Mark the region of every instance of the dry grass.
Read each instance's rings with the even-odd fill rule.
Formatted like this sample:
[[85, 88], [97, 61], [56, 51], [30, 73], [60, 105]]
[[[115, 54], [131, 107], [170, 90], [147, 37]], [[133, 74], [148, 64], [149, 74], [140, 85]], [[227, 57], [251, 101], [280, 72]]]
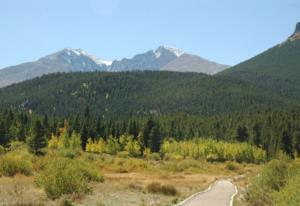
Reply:
[[[208, 163], [204, 161], [199, 161], [187, 159], [162, 161], [115, 157], [107, 155], [96, 155], [84, 154], [77, 159], [91, 163], [93, 166], [103, 173], [105, 179], [105, 183], [97, 182], [90, 183], [93, 189], [92, 193], [84, 196], [78, 197], [70, 195], [67, 199], [76, 202], [76, 205], [123, 206], [134, 206], [145, 205], [150, 206], [171, 205], [184, 199], [190, 195], [206, 188], [217, 179], [247, 173], [249, 176], [257, 174], [259, 166], [255, 165], [243, 164], [234, 163], [234, 170], [231, 163]], [[16, 175], [14, 178], [0, 177], [0, 206], [13, 205], [50, 205], [58, 205], [63, 202], [66, 197], [62, 197], [61, 199], [54, 201], [49, 200], [43, 190], [36, 187], [34, 181], [34, 177], [27, 177]], [[176, 196], [167, 195], [162, 192], [156, 193], [149, 193], [146, 186], [154, 182], [163, 185], [170, 185], [176, 189]], [[39, 173], [40, 168], [44, 168], [47, 163], [45, 159], [53, 157], [48, 156], [32, 160], [35, 173]], [[244, 187], [247, 183], [248, 179], [235, 180], [240, 187]]]
[[[166, 178], [158, 174], [132, 173], [121, 174], [119, 173], [109, 173], [105, 174], [106, 180], [103, 184], [95, 184], [93, 194], [86, 197], [85, 202], [90, 205], [95, 205], [98, 203], [102, 203], [105, 205], [118, 205], [122, 206], [141, 205], [167, 205], [172, 202], [177, 201], [184, 198], [192, 193], [203, 189], [207, 187], [209, 183], [215, 180], [215, 177], [208, 176], [202, 175], [170, 175]], [[167, 195], [160, 193], [147, 193], [147, 185], [151, 184], [152, 182], [156, 182], [162, 185], [171, 185], [175, 187], [178, 192], [179, 196], [175, 197]]]
[[36, 188], [34, 184], [33, 179], [32, 177], [26, 177], [18, 175], [16, 175], [16, 176], [12, 178], [4, 177], [0, 178], [0, 205], [3, 206], [13, 205], [17, 206], [20, 205], [28, 206], [41, 205], [48, 201], [46, 196], [44, 192], [43, 191]]
[[[156, 206], [163, 205], [171, 205], [184, 199], [194, 193], [205, 189], [214, 181], [221, 178], [237, 175], [253, 167], [251, 164], [249, 168], [239, 165], [237, 171], [232, 171], [227, 169], [226, 163], [218, 163], [214, 164], [208, 163], [204, 163], [204, 169], [200, 172], [173, 172], [162, 170], [150, 171], [143, 171], [124, 173], [113, 173], [108, 171], [104, 174], [106, 181], [102, 184], [95, 184], [93, 194], [86, 196], [85, 203], [91, 205], [101, 204], [111, 206], [117, 206], [150, 205]], [[158, 183], [161, 185], [171, 185], [175, 187], [178, 192], [178, 196], [171, 196], [160, 193], [147, 193], [147, 186], [153, 182]], [[157, 168], [161, 168], [159, 164]]]

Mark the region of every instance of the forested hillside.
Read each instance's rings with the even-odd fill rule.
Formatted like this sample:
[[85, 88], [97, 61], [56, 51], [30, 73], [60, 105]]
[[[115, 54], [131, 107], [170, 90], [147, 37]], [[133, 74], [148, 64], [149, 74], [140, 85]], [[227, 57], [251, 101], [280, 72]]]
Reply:
[[140, 116], [152, 114], [172, 114], [179, 113], [192, 114], [211, 115], [235, 112], [254, 111], [263, 111], [270, 108], [274, 110], [280, 109], [285, 109], [298, 107], [298, 102], [278, 95], [267, 90], [258, 88], [250, 84], [231, 78], [210, 76], [202, 74], [192, 73], [160, 72], [132, 72], [110, 73], [96, 72], [84, 73], [52, 74], [7, 87], [0, 90], [0, 107], [5, 108], [12, 108], [24, 110], [31, 110], [36, 113], [43, 114], [66, 116], [76, 113], [81, 113], [89, 105], [92, 114], [107, 117], [117, 117]]
[[257, 56], [252, 58], [218, 74], [220, 76], [225, 76], [234, 78], [239, 79], [243, 81], [251, 83], [259, 87], [271, 90], [279, 94], [290, 97], [296, 98], [300, 98], [300, 39], [290, 39], [278, 45]]

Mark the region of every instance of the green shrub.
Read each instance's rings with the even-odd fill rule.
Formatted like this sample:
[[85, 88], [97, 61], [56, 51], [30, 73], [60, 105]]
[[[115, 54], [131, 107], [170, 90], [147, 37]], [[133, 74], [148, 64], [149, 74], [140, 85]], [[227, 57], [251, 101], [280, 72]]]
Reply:
[[104, 178], [98, 170], [91, 165], [83, 162], [79, 162], [80, 166], [80, 170], [84, 177], [89, 181], [103, 182], [104, 180]]
[[108, 138], [106, 146], [106, 152], [109, 154], [113, 155], [118, 154], [116, 153], [120, 151], [120, 146], [116, 138], [113, 138], [112, 136]]
[[24, 148], [25, 145], [24, 142], [18, 141], [11, 141], [9, 144], [9, 151], [13, 151], [18, 150]]
[[133, 137], [129, 137], [127, 138], [128, 140], [126, 144], [125, 149], [128, 153], [129, 156], [133, 157], [137, 157], [141, 156], [141, 146], [139, 142], [135, 140], [133, 140]]
[[154, 182], [147, 185], [147, 191], [150, 193], [160, 193], [166, 195], [174, 196], [178, 194], [177, 190], [174, 186], [170, 185], [161, 185], [160, 183]]
[[59, 153], [60, 153], [61, 156], [71, 159], [75, 159], [76, 157], [80, 156], [80, 151], [78, 150], [65, 149], [61, 149]]
[[51, 159], [52, 157], [48, 155], [44, 155], [46, 156], [33, 156], [32, 158], [33, 168], [35, 172], [37, 172], [44, 169], [48, 163]]
[[163, 159], [166, 161], [180, 161], [184, 159], [183, 156], [176, 154], [178, 155], [174, 154], [167, 153], [166, 155], [165, 153]]
[[75, 204], [72, 204], [72, 202], [68, 197], [64, 196], [63, 199], [62, 197], [59, 203], [59, 206], [72, 206]]
[[161, 160], [161, 157], [159, 153], [152, 153], [148, 155], [148, 159], [150, 160], [153, 160], [157, 161]]
[[167, 161], [171, 161], [175, 160], [175, 158], [173, 154], [166, 153], [165, 155], [164, 153], [163, 160]]
[[224, 160], [223, 159], [221, 160], [217, 154], [209, 154], [206, 156], [206, 160], [209, 162], [223, 162]]
[[122, 158], [128, 158], [129, 156], [128, 152], [126, 151], [121, 151], [123, 152], [118, 152], [117, 155], [117, 157]]
[[295, 161], [290, 162], [288, 171], [285, 175], [285, 179], [286, 179], [284, 186], [280, 190], [273, 193], [272, 196], [273, 200], [273, 204], [277, 206], [281, 206], [300, 205], [300, 195], [299, 197], [300, 191], [300, 186], [299, 188], [300, 182], [300, 164], [299, 160], [295, 160]]
[[53, 134], [52, 134], [50, 139], [48, 140], [48, 144], [47, 144], [49, 149], [58, 149], [60, 144], [59, 138]]
[[237, 165], [233, 162], [229, 162], [226, 164], [226, 168], [229, 170], [234, 171], [238, 169]]
[[5, 148], [4, 147], [0, 145], [0, 155], [4, 154], [5, 152]]
[[300, 174], [297, 174], [297, 175], [289, 180], [286, 187], [283, 188], [280, 192], [276, 192], [272, 195], [274, 199], [273, 203], [277, 206], [296, 206], [300, 205], [300, 186], [299, 188], [300, 182]]
[[287, 176], [288, 172], [289, 164], [287, 161], [277, 160], [273, 160], [267, 164], [263, 169], [260, 175], [257, 177], [255, 179], [248, 189], [247, 194], [248, 199], [251, 205], [272, 205], [273, 199], [272, 194], [275, 192], [279, 192], [285, 185], [287, 181]]
[[176, 199], [173, 199], [171, 203], [173, 204], [171, 205], [175, 205], [179, 202], [178, 198], [174, 198]]
[[36, 181], [39, 186], [43, 187], [48, 197], [54, 199], [59, 198], [61, 195], [75, 193], [81, 194], [90, 191], [88, 184], [89, 181], [102, 181], [103, 179], [99, 173], [95, 170], [90, 169], [90, 165], [86, 164], [82, 164], [82, 162], [68, 159], [64, 158], [58, 158], [49, 162], [43, 171], [37, 176]]
[[28, 176], [32, 174], [33, 168], [32, 164], [29, 158], [30, 157], [22, 154], [24, 153], [20, 152], [20, 154], [13, 152], [9, 152], [11, 153], [6, 153], [6, 154], [0, 157], [0, 174], [1, 174], [5, 176], [13, 176], [17, 174], [22, 174]]
[[69, 145], [71, 149], [76, 150], [81, 150], [81, 139], [80, 135], [75, 132], [72, 132], [69, 142]]
[[287, 157], [280, 155], [281, 160], [273, 160], [264, 167], [261, 173], [261, 175], [256, 178], [250, 186], [248, 190], [248, 198], [250, 205], [260, 206], [261, 205], [291, 206], [296, 206], [300, 205], [300, 186], [300, 164], [299, 160], [292, 161], [287, 159]]

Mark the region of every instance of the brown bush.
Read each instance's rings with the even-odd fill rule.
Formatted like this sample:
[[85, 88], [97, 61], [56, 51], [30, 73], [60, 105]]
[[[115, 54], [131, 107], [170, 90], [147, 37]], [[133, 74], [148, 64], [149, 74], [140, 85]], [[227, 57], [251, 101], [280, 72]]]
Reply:
[[178, 192], [176, 188], [174, 186], [170, 185], [161, 185], [160, 183], [154, 182], [147, 185], [147, 191], [150, 193], [160, 193], [166, 195], [174, 196], [178, 194]]

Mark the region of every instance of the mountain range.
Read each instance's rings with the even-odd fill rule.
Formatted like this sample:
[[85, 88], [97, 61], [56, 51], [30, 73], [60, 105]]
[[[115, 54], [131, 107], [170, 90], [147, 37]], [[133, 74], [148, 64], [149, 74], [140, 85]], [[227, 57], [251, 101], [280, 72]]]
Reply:
[[[212, 75], [200, 73], [160, 71], [164, 70], [171, 70], [172, 64], [183, 70], [184, 61], [192, 64], [194, 56], [185, 54], [179, 50], [163, 47], [138, 55], [131, 59], [124, 59], [120, 61], [104, 62], [99, 59], [97, 64], [92, 64], [97, 60], [89, 56], [85, 63], [87, 70], [92, 72], [72, 72], [46, 75], [0, 89], [0, 108], [17, 108], [23, 110], [30, 110], [42, 114], [52, 114], [60, 116], [68, 116], [78, 112], [83, 112], [85, 107], [89, 105], [93, 113], [106, 117], [124, 117], [148, 114], [172, 114], [176, 113], [210, 115], [230, 114], [248, 112], [258, 112], [268, 110], [300, 110], [300, 23], [298, 23], [295, 32], [284, 41], [262, 53], [242, 63]], [[140, 67], [151, 71], [133, 71]], [[115, 72], [114, 67], [127, 72]], [[81, 71], [82, 66], [78, 63], [77, 71]], [[94, 65], [99, 66], [103, 69], [94, 69]], [[80, 51], [76, 51], [75, 55], [80, 56]], [[58, 53], [50, 58], [57, 58]], [[91, 63], [88, 59], [94, 59]], [[110, 72], [98, 72], [100, 71], [112, 71]]]
[[179, 49], [166, 46], [161, 46], [154, 50], [151, 50], [142, 54], [135, 55], [133, 58], [125, 58], [121, 60], [107, 61], [103, 60], [91, 55], [80, 49], [75, 49], [67, 48], [55, 53], [39, 59], [39, 60], [5, 68], [0, 70], [0, 88], [11, 84], [20, 82], [47, 74], [62, 72], [73, 72], [108, 71], [112, 71], [116, 72], [121, 71], [150, 70], [161, 70], [185, 72], [199, 72], [209, 74], [214, 74], [227, 68], [228, 66], [219, 64], [205, 59], [198, 56], [186, 53]]

